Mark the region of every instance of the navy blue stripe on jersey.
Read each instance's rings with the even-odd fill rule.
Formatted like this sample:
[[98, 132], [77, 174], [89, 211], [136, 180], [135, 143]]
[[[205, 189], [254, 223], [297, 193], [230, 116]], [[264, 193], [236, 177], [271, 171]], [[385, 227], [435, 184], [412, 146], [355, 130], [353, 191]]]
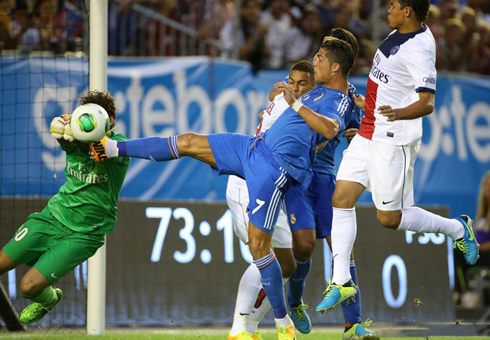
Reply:
[[401, 45], [408, 41], [410, 39], [414, 38], [417, 34], [425, 32], [427, 30], [427, 26], [424, 24], [423, 28], [414, 32], [402, 34], [397, 31], [387, 37], [380, 46], [379, 49], [384, 55], [388, 59], [393, 53], [393, 55], [397, 53]]
[[415, 91], [417, 92], [415, 93], [424, 92], [429, 92], [435, 94], [436, 92], [435, 90], [430, 88], [424, 87], [418, 87]]

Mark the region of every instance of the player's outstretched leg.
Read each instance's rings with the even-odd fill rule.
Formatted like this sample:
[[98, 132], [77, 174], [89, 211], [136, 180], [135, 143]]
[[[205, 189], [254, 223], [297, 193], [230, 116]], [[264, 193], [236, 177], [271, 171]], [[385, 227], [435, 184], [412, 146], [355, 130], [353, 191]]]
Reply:
[[61, 289], [49, 286], [37, 294], [32, 296], [26, 295], [21, 293], [24, 297], [35, 302], [25, 308], [21, 313], [19, 317], [19, 321], [25, 324], [30, 324], [38, 321], [42, 319], [46, 314], [51, 312], [52, 308], [62, 299], [63, 295]]
[[311, 259], [303, 260], [294, 255], [297, 265], [296, 271], [290, 278], [289, 283], [288, 302], [290, 309], [290, 315], [297, 330], [303, 334], [307, 334], [311, 332], [311, 321], [306, 311], [309, 306], [303, 303], [302, 297], [304, 293], [305, 285], [305, 281], [311, 268]]
[[[417, 207], [404, 208], [401, 212], [401, 218], [399, 218], [399, 225], [393, 229], [400, 231], [404, 231], [408, 230], [420, 233], [441, 233], [454, 239], [454, 247], [460, 249], [463, 253], [466, 261], [469, 265], [473, 265], [477, 262], [479, 255], [479, 245], [473, 231], [473, 221], [466, 215], [462, 215], [454, 219], [445, 218]], [[379, 218], [379, 210], [378, 212], [378, 220]]]
[[194, 133], [187, 133], [180, 135], [163, 138], [157, 137], [152, 137], [126, 141], [118, 141], [112, 140], [106, 137], [98, 143], [90, 145], [90, 151], [93, 159], [97, 162], [103, 161], [107, 158], [124, 157], [132, 157], [146, 159], [154, 161], [167, 161], [181, 158], [183, 156], [189, 156], [217, 168], [217, 165], [208, 138], [209, 135], [201, 135]]
[[344, 340], [359, 339], [369, 339], [374, 340], [379, 338], [374, 332], [369, 330], [366, 328], [373, 322], [368, 319], [363, 324], [361, 321], [361, 293], [358, 287], [357, 275], [354, 258], [351, 258], [350, 267], [350, 273], [353, 281], [357, 288], [357, 292], [353, 299], [341, 303], [345, 321], [345, 328], [343, 338]]

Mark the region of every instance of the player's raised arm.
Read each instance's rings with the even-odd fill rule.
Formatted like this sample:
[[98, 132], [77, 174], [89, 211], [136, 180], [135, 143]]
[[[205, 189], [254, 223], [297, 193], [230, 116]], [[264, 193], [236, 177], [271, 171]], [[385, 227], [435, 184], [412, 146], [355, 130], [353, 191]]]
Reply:
[[285, 99], [288, 103], [305, 121], [311, 128], [319, 133], [328, 139], [334, 138], [337, 134], [339, 130], [339, 123], [335, 119], [324, 116], [315, 112], [309, 108], [298, 101], [296, 99], [294, 95], [293, 90], [289, 85], [283, 82], [275, 83], [275, 88], [280, 91], [284, 92]]

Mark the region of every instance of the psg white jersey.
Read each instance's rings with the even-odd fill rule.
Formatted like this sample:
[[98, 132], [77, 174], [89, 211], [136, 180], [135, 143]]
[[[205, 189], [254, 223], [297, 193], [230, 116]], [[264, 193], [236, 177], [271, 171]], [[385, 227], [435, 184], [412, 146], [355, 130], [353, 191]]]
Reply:
[[[290, 107], [290, 106], [284, 98], [284, 93], [281, 92], [280, 94], [276, 95], [274, 99], [270, 104], [268, 108], [263, 111], [262, 118], [258, 126], [256, 131], [256, 135], [257, 135], [268, 130], [285, 110]], [[246, 188], [246, 181], [236, 176], [229, 176], [228, 185], [239, 188]]]
[[422, 118], [410, 120], [399, 120], [392, 122], [388, 122], [387, 118], [376, 112], [378, 107], [388, 105], [394, 109], [406, 107], [419, 100], [418, 92], [430, 92], [435, 93], [436, 87], [436, 70], [435, 66], [436, 54], [436, 47], [434, 38], [428, 26], [424, 25], [422, 29], [411, 33], [401, 34], [396, 30], [391, 33], [380, 46], [375, 55], [372, 68], [369, 75], [365, 101], [365, 116], [362, 120], [359, 134], [367, 139], [395, 145], [404, 145], [418, 141], [422, 136]]

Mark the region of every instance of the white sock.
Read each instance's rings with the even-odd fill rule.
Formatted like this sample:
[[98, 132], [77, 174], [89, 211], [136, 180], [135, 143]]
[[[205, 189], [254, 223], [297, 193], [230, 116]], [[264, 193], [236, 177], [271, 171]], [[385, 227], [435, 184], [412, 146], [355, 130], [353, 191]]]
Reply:
[[255, 331], [258, 323], [251, 314], [251, 311], [259, 293], [262, 287], [261, 282], [261, 275], [256, 265], [252, 263], [243, 274], [239, 284], [234, 315], [234, 319], [231, 331], [231, 335], [235, 335], [244, 330], [251, 331], [247, 329], [251, 326], [252, 330], [255, 323]]
[[[247, 326], [248, 331], [253, 334], [253, 333], [257, 331], [257, 328], [258, 324], [265, 316], [271, 308], [271, 304], [266, 296], [263, 300], [261, 305], [257, 308], [252, 307], [252, 309], [250, 315], [251, 315], [250, 322]], [[283, 285], [284, 285], [288, 282], [289, 278], [283, 278]], [[255, 324], [252, 324], [252, 321], [255, 321]], [[255, 325], [255, 328], [251, 327]], [[254, 299], [254, 305], [255, 303], [256, 299], [255, 301]]]
[[333, 275], [332, 282], [341, 285], [351, 280], [350, 269], [350, 257], [355, 240], [357, 231], [356, 217], [355, 208], [347, 209], [342, 209], [333, 207], [332, 234], [332, 258], [334, 262]]
[[452, 238], [453, 240], [457, 240], [463, 237], [464, 233], [464, 228], [461, 222], [455, 219], [448, 219], [432, 213], [417, 207], [411, 207], [402, 210], [402, 214], [400, 224], [396, 230], [403, 231], [411, 231], [419, 233], [441, 233]]
[[283, 327], [289, 326], [292, 322], [292, 321], [288, 315], [285, 316], [285, 317], [281, 319], [277, 319], [276, 317], [275, 321], [278, 328]]
[[117, 147], [117, 141], [111, 140], [107, 140], [105, 147], [105, 151], [108, 158], [111, 158], [118, 157], [118, 154], [119, 150]]

